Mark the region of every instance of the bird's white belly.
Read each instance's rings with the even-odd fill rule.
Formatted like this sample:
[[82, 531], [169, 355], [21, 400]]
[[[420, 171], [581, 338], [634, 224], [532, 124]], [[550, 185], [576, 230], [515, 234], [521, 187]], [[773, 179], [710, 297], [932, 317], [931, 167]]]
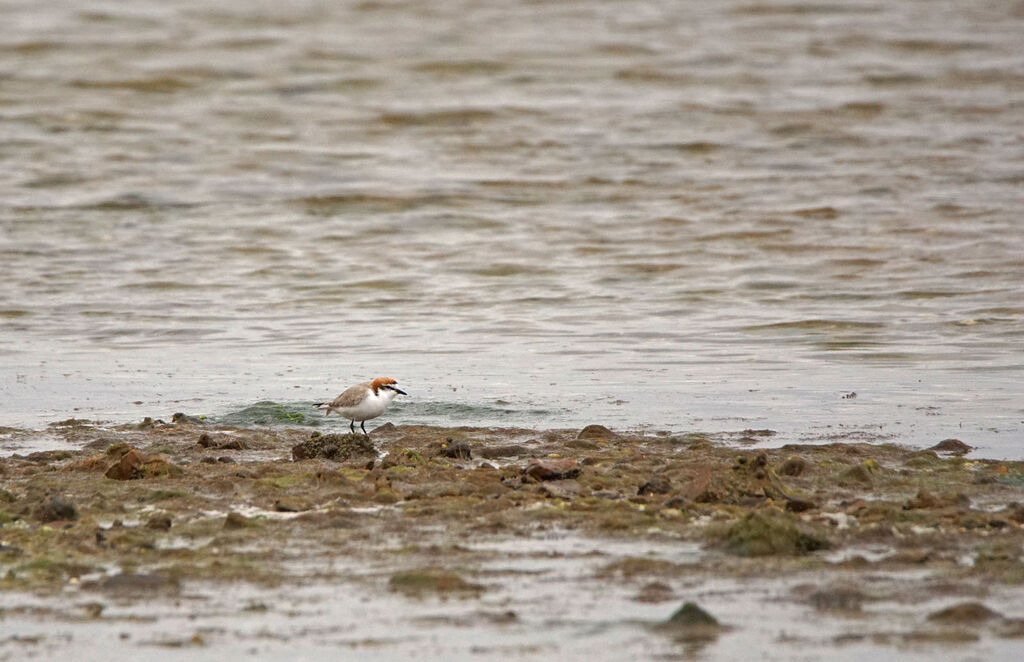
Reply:
[[353, 421], [362, 421], [371, 419], [381, 415], [385, 411], [387, 403], [376, 396], [370, 394], [364, 400], [354, 407], [338, 408], [335, 410], [344, 417]]

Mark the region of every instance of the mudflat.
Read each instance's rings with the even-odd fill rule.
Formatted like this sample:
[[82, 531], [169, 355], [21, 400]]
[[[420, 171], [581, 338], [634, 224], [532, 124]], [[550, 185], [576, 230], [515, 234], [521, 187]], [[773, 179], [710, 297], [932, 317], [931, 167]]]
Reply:
[[[570, 653], [606, 660], [643, 655], [732, 659], [755, 646], [769, 658], [856, 659], [872, 649], [898, 648], [909, 660], [942, 654], [1004, 654], [1024, 639], [1024, 463], [973, 459], [964, 443], [949, 439], [931, 450], [850, 442], [757, 449], [719, 443], [701, 434], [631, 434], [592, 425], [578, 431], [384, 425], [366, 437], [296, 429], [222, 426], [178, 414], [171, 420], [112, 427], [71, 418], [40, 431], [4, 429], [5, 438], [29, 444], [35, 436], [62, 448], [0, 458], [0, 659], [50, 658], [109, 659], [112, 650], [159, 660], [187, 646], [195, 659], [300, 659], [330, 651], [363, 659], [504, 657], [530, 659]], [[749, 430], [751, 440], [771, 433]]]

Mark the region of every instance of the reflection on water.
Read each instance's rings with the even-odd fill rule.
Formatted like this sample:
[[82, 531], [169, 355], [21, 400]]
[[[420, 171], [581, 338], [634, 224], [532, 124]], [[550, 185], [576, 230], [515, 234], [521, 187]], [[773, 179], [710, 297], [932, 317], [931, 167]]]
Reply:
[[[786, 433], [827, 432], [829, 425], [879, 425], [909, 444], [962, 435], [991, 454], [1020, 454], [1024, 371], [1019, 37], [1022, 17], [1011, 3], [881, 2], [759, 4], [750, 2], [290, 3], [287, 6], [222, 1], [215, 8], [143, 1], [124, 7], [105, 3], [2, 2], [7, 29], [0, 32], [0, 413], [5, 423], [38, 425], [74, 413], [122, 419], [178, 410], [227, 413], [240, 403], [318, 401], [374, 374], [393, 374], [425, 403], [505, 409], [530, 413], [515, 424], [740, 429], [756, 424]], [[474, 424], [501, 424], [501, 409]]]

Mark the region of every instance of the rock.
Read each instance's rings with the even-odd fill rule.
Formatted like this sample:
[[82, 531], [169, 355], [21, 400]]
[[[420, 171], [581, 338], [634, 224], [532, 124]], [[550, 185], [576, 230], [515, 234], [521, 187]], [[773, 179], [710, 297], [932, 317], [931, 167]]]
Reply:
[[807, 460], [798, 456], [793, 456], [784, 461], [777, 473], [788, 476], [797, 476], [801, 475], [809, 468], [809, 464]]
[[141, 452], [131, 447], [125, 454], [121, 456], [120, 460], [109, 468], [105, 474], [106, 478], [117, 480], [129, 480], [142, 478], [142, 473], [141, 468], [144, 462], [144, 457]]
[[675, 599], [675, 595], [670, 586], [662, 582], [650, 582], [642, 587], [638, 593], [632, 600], [643, 603], [660, 603]]
[[583, 491], [583, 486], [575, 480], [571, 479], [563, 480], [551, 480], [544, 483], [540, 487], [539, 492], [551, 498], [559, 498], [569, 500], [579, 497]]
[[292, 448], [292, 455], [294, 462], [319, 457], [340, 462], [353, 458], [370, 457], [376, 457], [376, 451], [369, 439], [359, 434], [330, 434], [312, 438], [297, 445]]
[[944, 505], [940, 499], [930, 492], [922, 488], [913, 499], [908, 500], [903, 506], [903, 510], [922, 509], [929, 509], [938, 508]]
[[99, 588], [108, 591], [131, 594], [151, 594], [158, 591], [177, 591], [179, 586], [178, 581], [172, 577], [160, 573], [147, 574], [121, 573], [107, 578], [99, 583]]
[[438, 569], [430, 568], [397, 573], [391, 577], [388, 584], [389, 590], [403, 593], [409, 595], [421, 595], [429, 592], [440, 593], [448, 595], [457, 594], [477, 595], [485, 590], [482, 585], [470, 583], [454, 573]]
[[78, 518], [78, 511], [74, 505], [58, 497], [53, 497], [47, 502], [39, 506], [33, 513], [33, 517], [38, 521], [42, 523], [47, 523], [57, 521], [63, 521], [74, 520]]
[[698, 643], [703, 644], [715, 639], [724, 628], [719, 623], [713, 616], [693, 602], [687, 602], [666, 621], [657, 628], [672, 635], [676, 639], [682, 642]]
[[719, 627], [720, 623], [713, 616], [693, 602], [687, 602], [670, 616], [666, 624], [678, 627], [705, 626]]
[[966, 455], [974, 449], [958, 439], [950, 438], [942, 441], [926, 450], [947, 453], [959, 456]]
[[216, 446], [216, 442], [214, 442], [209, 434], [204, 431], [199, 437], [197, 441], [197, 445], [201, 447], [208, 448]]
[[173, 424], [188, 425], [204, 425], [205, 421], [197, 417], [188, 415], [181, 412], [173, 413], [171, 420]]
[[1009, 520], [1018, 524], [1024, 524], [1024, 504], [1018, 503], [1012, 503], [1007, 505], [1007, 509], [1006, 516]]
[[255, 522], [253, 520], [233, 511], [228, 513], [224, 522], [224, 529], [238, 529], [255, 526]]
[[808, 599], [810, 604], [816, 609], [823, 611], [860, 611], [865, 598], [864, 594], [855, 588], [847, 587], [834, 587], [817, 591], [811, 594]]
[[232, 439], [222, 443], [216, 447], [221, 450], [245, 450], [246, 448], [245, 444], [240, 440], [236, 439]]
[[829, 548], [830, 544], [826, 537], [815, 530], [807, 528], [804, 524], [792, 516], [783, 513], [771, 514], [754, 511], [748, 514], [731, 526], [726, 533], [724, 544], [727, 551], [738, 556], [763, 556], [781, 554], [789, 555], [806, 553]]
[[817, 507], [815, 503], [811, 501], [795, 498], [791, 498], [786, 501], [785, 506], [786, 511], [794, 513], [799, 513], [814, 509]]
[[172, 520], [170, 516], [166, 514], [154, 514], [147, 522], [146, 527], [150, 529], [161, 530], [165, 531], [170, 529], [172, 525]]
[[274, 502], [273, 507], [276, 512], [300, 512], [311, 509], [308, 503], [299, 499], [286, 497], [282, 497]]
[[121, 455], [119, 460], [108, 468], [105, 474], [108, 479], [123, 480], [130, 480], [182, 474], [184, 470], [158, 455], [146, 456], [136, 449], [129, 447], [127, 451]]
[[561, 479], [574, 478], [580, 475], [582, 470], [577, 461], [572, 459], [550, 459], [546, 460], [533, 460], [524, 470], [524, 475], [537, 481], [557, 480]]
[[472, 459], [471, 447], [469, 443], [463, 440], [452, 440], [450, 437], [442, 449], [440, 454], [445, 457], [457, 459], [468, 460]]
[[1002, 615], [992, 610], [983, 604], [976, 602], [965, 602], [928, 614], [928, 620], [952, 625], [959, 624], [977, 624], [992, 619], [1001, 619]]
[[640, 496], [656, 494], [668, 494], [672, 489], [670, 484], [666, 479], [659, 477], [653, 477], [640, 486], [637, 493]]
[[864, 464], [862, 463], [848, 469], [839, 476], [839, 484], [843, 486], [853, 486], [857, 485], [871, 487], [873, 484], [873, 479], [870, 472]]
[[613, 440], [618, 438], [618, 435], [606, 427], [595, 424], [591, 424], [580, 430], [576, 437], [577, 440]]

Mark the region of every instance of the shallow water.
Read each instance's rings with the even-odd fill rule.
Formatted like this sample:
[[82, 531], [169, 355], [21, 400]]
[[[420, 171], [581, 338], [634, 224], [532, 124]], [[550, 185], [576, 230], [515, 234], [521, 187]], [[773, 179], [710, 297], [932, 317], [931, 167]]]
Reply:
[[1020, 38], [1024, 17], [1020, 3], [880, 0], [837, 3], [677, 2], [435, 3], [75, 3], [1, 1], [0, 52], [0, 426], [37, 426], [70, 416], [118, 420], [182, 411], [225, 417], [261, 402], [316, 402], [372, 375], [393, 375], [410, 394], [409, 403], [387, 416], [396, 422], [554, 427], [600, 422], [613, 427], [721, 431], [771, 427], [775, 442], [824, 440], [839, 431], [922, 445], [958, 436], [987, 456], [1024, 457], [1024, 246]]

